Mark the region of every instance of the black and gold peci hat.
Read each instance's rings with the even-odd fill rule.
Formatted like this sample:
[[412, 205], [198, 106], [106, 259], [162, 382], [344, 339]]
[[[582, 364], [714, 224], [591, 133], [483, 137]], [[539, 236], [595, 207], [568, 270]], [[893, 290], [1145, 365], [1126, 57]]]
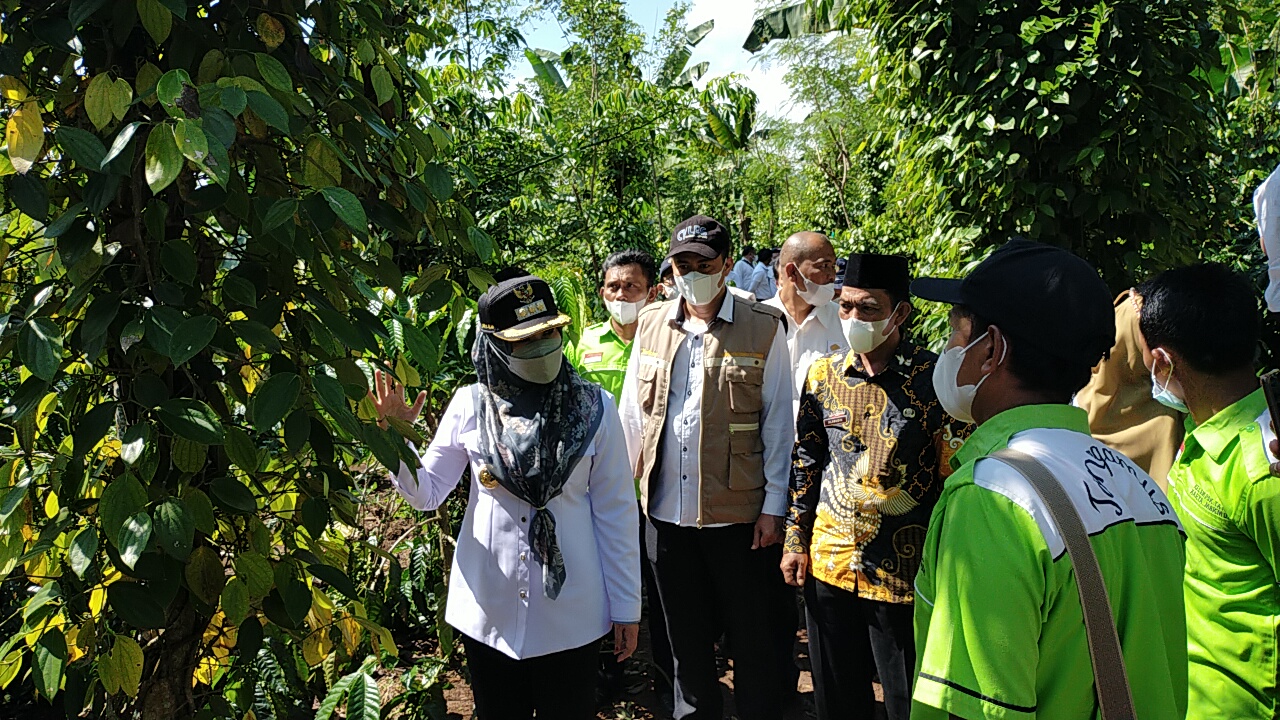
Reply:
[[491, 287], [482, 295], [477, 304], [480, 328], [482, 332], [490, 333], [499, 339], [510, 342], [520, 341], [547, 329], [563, 327], [572, 321], [568, 315], [559, 312], [552, 290], [543, 279], [531, 275], [526, 275], [505, 280]]

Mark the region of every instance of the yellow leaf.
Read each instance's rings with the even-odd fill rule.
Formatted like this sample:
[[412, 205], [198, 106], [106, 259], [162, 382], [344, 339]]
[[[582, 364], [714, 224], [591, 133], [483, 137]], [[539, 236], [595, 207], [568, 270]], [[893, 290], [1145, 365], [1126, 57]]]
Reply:
[[100, 73], [91, 79], [85, 92], [84, 103], [85, 110], [90, 120], [95, 127], [100, 130], [110, 123], [113, 117], [114, 83], [106, 73]]
[[154, 90], [162, 74], [162, 70], [152, 63], [146, 62], [138, 71], [135, 82], [136, 93], [149, 106], [153, 106], [158, 101]]
[[137, 695], [142, 673], [143, 659], [143, 650], [133, 638], [119, 634], [111, 651], [111, 663], [120, 682], [120, 688], [131, 698]]
[[50, 492], [47, 496], [44, 505], [44, 510], [47, 517], [51, 519], [57, 515], [60, 508], [60, 504], [56, 492]]
[[120, 691], [121, 687], [121, 681], [120, 676], [115, 667], [115, 660], [112, 653], [108, 652], [100, 655], [97, 662], [98, 675], [105, 691], [108, 696], [114, 695]]
[[304, 660], [312, 667], [319, 665], [333, 651], [333, 642], [328, 636], [328, 626], [308, 634], [302, 642]]
[[318, 188], [340, 185], [342, 180], [341, 161], [330, 145], [317, 135], [313, 135], [305, 144], [302, 162], [303, 184], [309, 187]]
[[111, 94], [111, 106], [113, 115], [119, 120], [123, 120], [128, 110], [133, 98], [133, 89], [128, 82], [124, 78], [119, 78], [114, 81]]
[[23, 82], [17, 78], [10, 76], [0, 76], [0, 94], [4, 99], [15, 103], [19, 103], [26, 100], [29, 95], [29, 91]]
[[84, 649], [79, 646], [78, 639], [81, 628], [78, 626], [69, 631], [65, 638], [68, 650], [67, 663], [73, 663], [85, 654]]
[[90, 591], [89, 606], [91, 616], [96, 617], [100, 616], [103, 607], [106, 599], [106, 589], [105, 585], [97, 585]]
[[285, 38], [285, 29], [279, 20], [266, 13], [261, 13], [258, 17], [255, 24], [258, 34], [262, 41], [269, 49], [274, 50], [281, 44]]
[[21, 649], [14, 649], [0, 661], [0, 690], [6, 688], [20, 673], [22, 666], [22, 653]]
[[157, 45], [162, 44], [170, 34], [172, 27], [172, 12], [158, 0], [137, 0], [137, 10], [139, 18], [148, 33]]
[[337, 622], [337, 626], [341, 633], [344, 650], [348, 656], [354, 656], [362, 638], [361, 628], [357, 621], [350, 616], [346, 616]]
[[27, 101], [10, 115], [5, 134], [10, 162], [17, 173], [24, 174], [29, 171], [40, 155], [44, 141], [44, 128], [40, 109], [34, 101]]
[[405, 359], [404, 355], [400, 355], [397, 360], [395, 367], [395, 372], [398, 380], [403, 384], [410, 387], [417, 387], [422, 385], [422, 381], [420, 375], [416, 369]]
[[363, 627], [373, 633], [375, 645], [380, 646], [380, 650], [384, 650], [393, 656], [398, 658], [398, 649], [395, 644], [393, 637], [388, 629], [371, 621], [361, 618], [355, 620]]

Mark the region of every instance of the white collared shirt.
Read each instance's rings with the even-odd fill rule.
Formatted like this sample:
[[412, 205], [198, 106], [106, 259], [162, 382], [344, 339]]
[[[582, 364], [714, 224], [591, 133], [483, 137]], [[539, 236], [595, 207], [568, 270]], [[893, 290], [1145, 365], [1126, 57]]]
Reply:
[[753, 273], [754, 266], [744, 258], [737, 261], [730, 272], [728, 279], [733, 282], [735, 286], [749, 292], [749, 287]]
[[584, 646], [608, 633], [612, 623], [636, 623], [641, 618], [639, 526], [632, 471], [626, 455], [625, 440], [612, 399], [601, 389], [604, 412], [596, 434], [559, 495], [546, 505], [555, 518], [558, 543], [564, 559], [566, 578], [558, 599], [545, 597], [541, 567], [531, 546], [528, 531], [534, 508], [499, 485], [487, 490], [477, 480], [483, 466], [472, 384], [456, 392], [415, 474], [404, 462], [392, 482], [413, 508], [433, 510], [443, 503], [469, 464], [471, 472], [470, 498], [458, 536], [449, 585], [446, 621], [464, 634], [518, 660]]
[[[666, 422], [661, 439], [663, 450], [648, 504], [650, 518], [687, 527], [711, 527], [715, 525], [700, 525], [698, 514], [699, 467], [704, 367], [702, 335], [707, 331], [699, 321], [687, 318], [678, 327], [684, 334], [671, 363]], [[763, 464], [766, 483], [762, 514], [782, 516], [786, 510], [791, 456], [795, 435], [788, 374], [790, 361], [782, 329], [778, 327], [764, 367], [760, 429], [764, 445]], [[633, 468], [641, 451], [643, 414], [638, 402], [637, 391], [640, 352], [633, 352], [628, 367], [619, 409], [628, 450]], [[732, 324], [735, 304], [743, 301], [727, 293], [717, 318]], [[672, 302], [664, 321], [674, 321], [679, 317], [680, 304]], [[708, 452], [728, 452], [723, 447]]]
[[807, 375], [808, 369], [814, 360], [824, 355], [839, 351], [847, 351], [849, 347], [840, 322], [838, 307], [834, 301], [815, 307], [805, 318], [803, 322], [797, 322], [785, 308], [779, 295], [763, 303], [782, 311], [788, 322], [786, 340], [793, 368], [793, 407], [798, 415], [800, 397]]
[[758, 264], [754, 270], [752, 278], [747, 289], [754, 294], [759, 301], [765, 301], [775, 296], [777, 290], [776, 279], [774, 275], [774, 268], [770, 265]]

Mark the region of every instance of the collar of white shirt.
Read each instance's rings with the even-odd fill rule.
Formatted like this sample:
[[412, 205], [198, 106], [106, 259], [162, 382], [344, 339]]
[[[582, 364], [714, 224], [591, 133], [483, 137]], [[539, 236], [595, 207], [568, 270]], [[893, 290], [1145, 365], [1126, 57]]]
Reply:
[[838, 308], [833, 301], [820, 306], [814, 306], [814, 310], [807, 315], [803, 323], [797, 322], [784, 305], [778, 294], [762, 303], [782, 311], [787, 319], [790, 327], [796, 329], [808, 323], [811, 317], [826, 329], [832, 329], [839, 326]]
[[[729, 323], [733, 323], [734, 305], [737, 301], [734, 294], [726, 292], [724, 300], [716, 317], [719, 319]], [[668, 322], [673, 324], [678, 327], [682, 324], [685, 318], [684, 307], [684, 301], [673, 302], [667, 313], [666, 318]]]

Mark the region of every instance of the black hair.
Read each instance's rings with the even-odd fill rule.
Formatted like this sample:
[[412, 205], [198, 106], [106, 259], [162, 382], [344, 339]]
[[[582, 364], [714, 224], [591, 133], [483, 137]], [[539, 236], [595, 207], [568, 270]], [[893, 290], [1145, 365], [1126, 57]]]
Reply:
[[[1087, 384], [1091, 378], [1094, 364], [1086, 361], [1064, 359], [1042, 352], [1008, 333], [1004, 333], [1007, 341], [1007, 356], [1004, 361], [1011, 373], [1025, 389], [1041, 394], [1051, 401], [1067, 404], [1075, 393]], [[955, 310], [959, 316], [970, 320], [971, 328], [966, 344], [974, 342], [988, 327], [994, 324], [977, 315], [965, 306], [957, 305]]]
[[769, 263], [772, 259], [774, 255], [774, 250], [769, 248], [762, 248], [757, 255], [757, 259], [760, 263], [765, 264]]
[[746, 246], [742, 252], [742, 256], [752, 255], [756, 255], [756, 249], [751, 246]]
[[607, 257], [603, 264], [601, 275], [601, 282], [610, 269], [634, 264], [639, 266], [650, 287], [656, 285], [657, 275], [657, 266], [652, 256], [640, 249], [626, 249], [612, 253]]
[[1139, 326], [1149, 348], [1164, 347], [1177, 352], [1193, 370], [1212, 375], [1247, 369], [1252, 370], [1261, 333], [1258, 300], [1253, 286], [1245, 276], [1222, 264], [1206, 263], [1169, 270], [1139, 285], [1136, 292], [1141, 300]]

